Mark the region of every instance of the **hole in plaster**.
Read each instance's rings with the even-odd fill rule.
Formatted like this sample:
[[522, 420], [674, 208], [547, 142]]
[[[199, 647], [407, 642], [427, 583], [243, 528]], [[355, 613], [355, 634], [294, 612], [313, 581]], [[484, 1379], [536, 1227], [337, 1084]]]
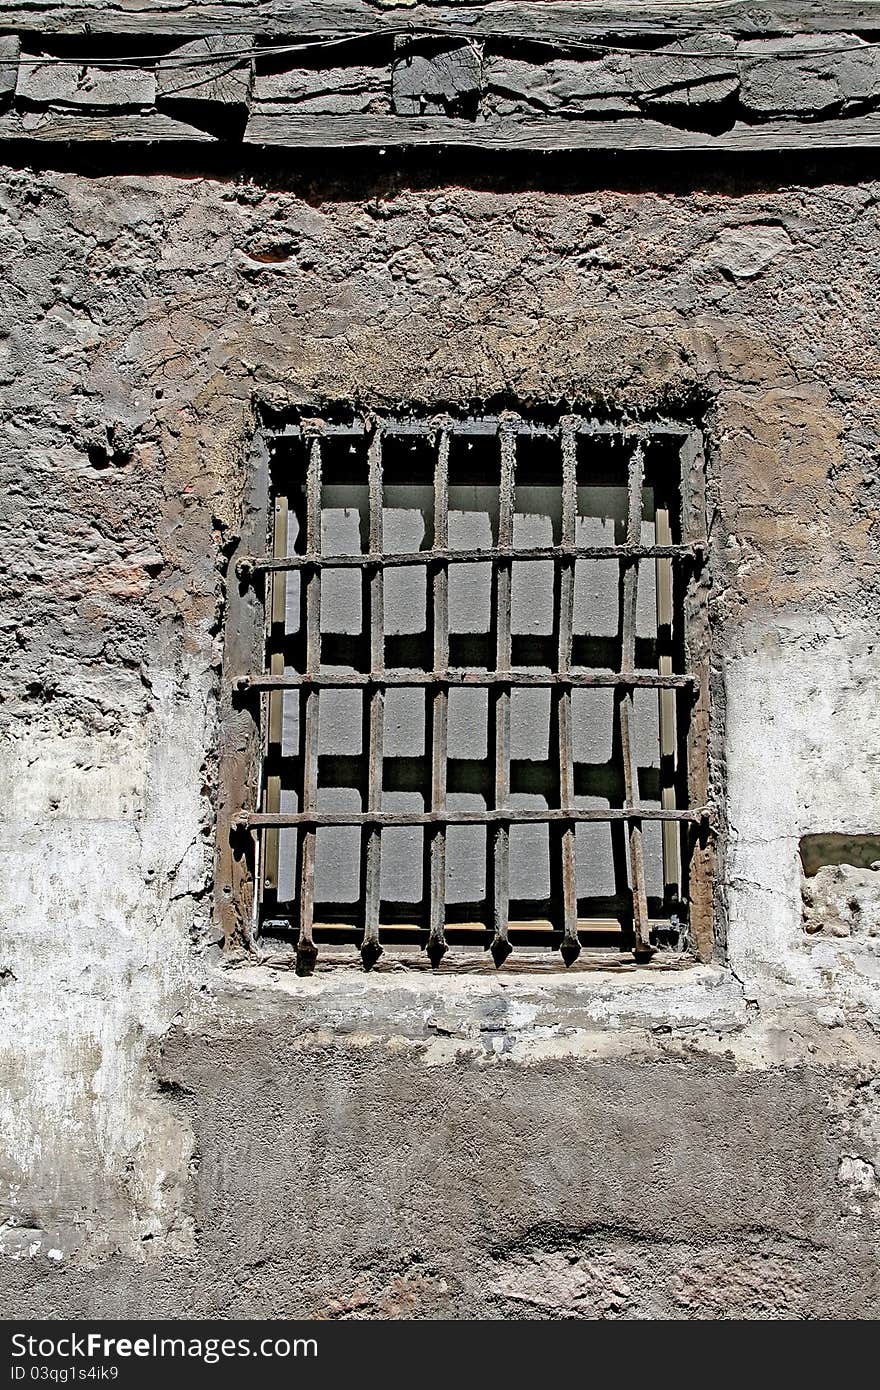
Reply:
[[840, 938], [880, 936], [880, 835], [833, 833], [805, 835], [800, 842], [802, 878], [803, 924], [807, 934]]

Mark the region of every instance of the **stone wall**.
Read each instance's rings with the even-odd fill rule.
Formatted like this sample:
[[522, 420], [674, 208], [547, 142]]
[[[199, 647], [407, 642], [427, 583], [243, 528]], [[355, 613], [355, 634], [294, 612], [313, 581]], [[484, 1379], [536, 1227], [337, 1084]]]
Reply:
[[[878, 188], [857, 169], [812, 174], [604, 172], [603, 186], [539, 167], [502, 179], [463, 163], [385, 174], [379, 156], [340, 182], [274, 159], [243, 174], [137, 168], [131, 156], [115, 169], [5, 166], [0, 183], [0, 365], [2, 624], [0, 1072], [9, 1097], [2, 1110], [0, 1281], [6, 1307], [20, 1313], [380, 1316], [869, 1316], [876, 1305], [880, 1144], [877, 941], [803, 933], [798, 843], [802, 834], [877, 834], [880, 714], [874, 671], [878, 635]], [[265, 406], [449, 404], [498, 399], [606, 406], [620, 412], [699, 409], [707, 428], [713, 591], [713, 770], [725, 792], [715, 962], [676, 972], [485, 977], [320, 974], [307, 981], [219, 951], [212, 898], [218, 719], [227, 563], [240, 525], [250, 439]]]

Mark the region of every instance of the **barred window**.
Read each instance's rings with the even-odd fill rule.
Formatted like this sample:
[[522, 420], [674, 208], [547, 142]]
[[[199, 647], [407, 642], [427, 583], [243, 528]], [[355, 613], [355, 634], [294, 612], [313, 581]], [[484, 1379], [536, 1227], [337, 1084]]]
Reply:
[[266, 587], [265, 669], [238, 682], [261, 697], [262, 773], [256, 808], [239, 818], [257, 839], [258, 928], [296, 943], [297, 969], [309, 974], [318, 956], [357, 950], [369, 970], [385, 951], [440, 962], [574, 960], [602, 950], [647, 963], [658, 951], [684, 951], [712, 927], [694, 923], [694, 903], [706, 914], [709, 824], [705, 711], [707, 658], [705, 510], [701, 435], [693, 425], [661, 420], [643, 424], [505, 413], [463, 419], [356, 417], [293, 420], [268, 433], [272, 520], [267, 555], [249, 558], [243, 570]]

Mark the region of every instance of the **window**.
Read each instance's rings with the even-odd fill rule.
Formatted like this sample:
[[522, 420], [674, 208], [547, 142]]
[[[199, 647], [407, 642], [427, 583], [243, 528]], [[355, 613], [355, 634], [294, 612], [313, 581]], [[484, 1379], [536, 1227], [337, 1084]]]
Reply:
[[611, 949], [640, 961], [692, 942], [695, 862], [701, 911], [707, 898], [705, 512], [700, 434], [692, 426], [660, 420], [641, 426], [570, 416], [533, 418], [506, 412], [467, 418], [300, 417], [268, 433], [272, 519], [267, 554], [246, 560], [238, 571], [266, 588], [265, 669], [238, 682], [261, 697], [262, 770], [257, 807], [239, 818], [256, 839], [259, 929], [296, 940], [298, 970], [311, 972], [318, 954], [356, 945], [367, 969], [389, 948], [424, 952], [431, 964], [489, 953], [498, 967], [517, 952], [572, 964], [584, 950]]

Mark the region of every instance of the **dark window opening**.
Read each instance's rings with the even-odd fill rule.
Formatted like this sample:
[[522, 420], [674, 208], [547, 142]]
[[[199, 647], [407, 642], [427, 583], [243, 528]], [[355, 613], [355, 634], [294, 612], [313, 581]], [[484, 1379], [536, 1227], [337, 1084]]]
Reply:
[[687, 944], [691, 850], [707, 826], [705, 748], [693, 735], [691, 712], [700, 687], [687, 619], [704, 572], [705, 537], [693, 523], [695, 480], [703, 464], [692, 426], [659, 421], [634, 427], [566, 415], [549, 424], [507, 414], [492, 418], [362, 419], [293, 422], [270, 436], [272, 523], [268, 555], [247, 562], [266, 589], [266, 667], [240, 684], [261, 692], [263, 752], [259, 809], [243, 817], [258, 839], [258, 918], [262, 932], [296, 941], [299, 969], [310, 971], [320, 950], [356, 944], [368, 969], [386, 949], [422, 949], [435, 967], [448, 954], [487, 949], [498, 966], [518, 949], [554, 953], [568, 965], [586, 948], [610, 947], [644, 961], [662, 948]]

